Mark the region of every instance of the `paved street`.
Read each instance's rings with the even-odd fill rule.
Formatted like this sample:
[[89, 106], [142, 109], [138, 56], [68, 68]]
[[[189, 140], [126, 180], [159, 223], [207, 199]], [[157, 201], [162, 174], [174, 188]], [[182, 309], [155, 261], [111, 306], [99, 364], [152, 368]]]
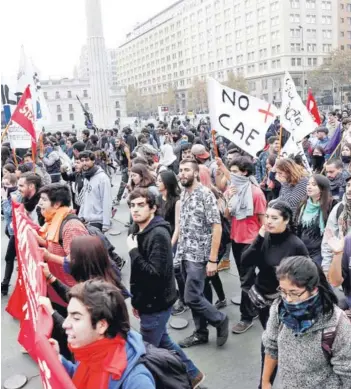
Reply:
[[[210, 341], [208, 345], [194, 347], [186, 350], [195, 363], [206, 375], [205, 387], [209, 389], [252, 389], [257, 388], [260, 368], [260, 339], [262, 330], [259, 322], [255, 321], [254, 325], [247, 333], [240, 335], [230, 334], [228, 342], [220, 349], [215, 346], [216, 333], [214, 328], [210, 328]], [[41, 387], [36, 365], [29, 356], [21, 353], [21, 346], [17, 343], [18, 325], [5, 311], [8, 297], [2, 297], [2, 319], [1, 323], [2, 341], [1, 380], [2, 384], [11, 375], [17, 373], [25, 374], [28, 378], [33, 377], [24, 388], [28, 389], [37, 389]], [[129, 211], [124, 199], [115, 216], [113, 229], [121, 231], [119, 236], [109, 236], [118, 253], [129, 260], [126, 245], [127, 230], [123, 224], [129, 220]], [[239, 284], [237, 272], [232, 260], [232, 270], [219, 273], [221, 277], [228, 300], [234, 294], [239, 292]], [[170, 333], [176, 342], [189, 335], [193, 330], [193, 325], [189, 311], [183, 315], [190, 320], [188, 327], [182, 331], [170, 329]], [[239, 307], [230, 304], [224, 310], [229, 316], [231, 326], [239, 320]], [[3, 275], [4, 267], [4, 257], [7, 244], [7, 238], [3, 232], [4, 226], [2, 226], [2, 243], [1, 248], [2, 254], [1, 269]], [[129, 261], [123, 271], [124, 282], [128, 285], [129, 275]], [[138, 321], [131, 315], [131, 322], [134, 328], [138, 329]], [[118, 181], [118, 175], [114, 187], [114, 193], [117, 189]], [[15, 282], [15, 276], [13, 276], [12, 286]]]

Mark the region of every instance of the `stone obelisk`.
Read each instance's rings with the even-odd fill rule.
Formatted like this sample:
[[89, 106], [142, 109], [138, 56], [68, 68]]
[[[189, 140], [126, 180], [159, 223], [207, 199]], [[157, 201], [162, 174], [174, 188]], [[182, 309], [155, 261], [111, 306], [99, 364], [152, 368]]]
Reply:
[[85, 0], [85, 4], [87, 27], [87, 44], [88, 50], [89, 72], [91, 91], [92, 107], [91, 112], [93, 113], [94, 123], [98, 128], [106, 128], [111, 126], [110, 120], [108, 74], [107, 58], [103, 30], [101, 11], [101, 4], [100, 0]]

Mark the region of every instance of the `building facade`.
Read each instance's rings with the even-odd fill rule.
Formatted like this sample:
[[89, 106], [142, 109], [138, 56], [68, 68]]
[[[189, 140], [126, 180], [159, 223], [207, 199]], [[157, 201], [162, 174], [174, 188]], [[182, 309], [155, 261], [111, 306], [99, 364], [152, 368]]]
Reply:
[[[76, 96], [78, 96], [85, 109], [94, 114], [92, 110], [91, 88], [88, 79], [71, 79], [65, 78], [58, 80], [45, 80], [41, 81], [42, 90], [50, 112], [51, 120], [50, 130], [61, 130], [59, 131], [70, 130], [73, 128], [80, 129], [85, 127], [85, 117], [81, 106]], [[120, 88], [110, 89], [109, 102], [109, 107], [110, 115], [108, 128], [113, 128], [115, 121], [119, 118], [126, 116], [126, 103], [124, 90]], [[100, 127], [98, 122], [96, 125]]]
[[181, 0], [144, 23], [138, 25], [127, 35], [125, 43], [118, 48], [117, 61], [118, 84], [127, 87], [132, 86], [139, 89], [145, 95], [155, 95], [166, 92], [170, 85], [176, 89], [177, 103], [178, 110], [183, 111], [188, 108], [187, 93], [197, 77], [204, 80], [210, 75], [220, 81], [225, 81], [229, 72], [245, 77], [251, 94], [275, 102], [278, 106], [281, 101], [281, 86], [285, 70], [289, 71], [294, 79], [299, 93], [305, 97], [307, 93], [306, 72], [322, 64], [328, 53], [339, 46], [339, 15], [335, 10], [336, 0]]
[[338, 2], [339, 24], [338, 22], [339, 30], [339, 48], [342, 50], [351, 50], [351, 1], [339, 0]]

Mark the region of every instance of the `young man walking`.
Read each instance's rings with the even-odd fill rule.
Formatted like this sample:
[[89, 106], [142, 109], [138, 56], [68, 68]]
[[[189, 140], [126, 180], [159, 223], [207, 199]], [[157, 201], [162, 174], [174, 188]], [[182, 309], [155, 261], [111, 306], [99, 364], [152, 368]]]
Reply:
[[217, 328], [217, 346], [223, 346], [227, 340], [229, 321], [227, 316], [218, 310], [205, 298], [204, 293], [205, 280], [207, 276], [213, 276], [217, 271], [218, 250], [220, 245], [222, 229], [220, 215], [215, 197], [209, 189], [200, 184], [198, 180], [199, 172], [199, 165], [194, 161], [182, 160], [180, 164], [179, 173], [180, 182], [185, 189], [181, 196], [180, 225], [180, 233], [175, 261], [180, 261], [185, 282], [184, 301], [191, 309], [195, 325], [195, 332], [178, 344], [183, 348], [206, 343], [208, 342], [208, 334], [207, 323]]
[[145, 341], [155, 346], [177, 352], [186, 366], [193, 388], [198, 387], [205, 377], [174, 341], [169, 336], [166, 326], [171, 314], [173, 304], [177, 300], [174, 275], [170, 225], [158, 213], [157, 197], [148, 189], [140, 188], [133, 191], [129, 198], [132, 218], [134, 223], [132, 227], [133, 234], [129, 235], [127, 241], [131, 263], [130, 289], [132, 296], [132, 304], [135, 316], [140, 319], [140, 331]]

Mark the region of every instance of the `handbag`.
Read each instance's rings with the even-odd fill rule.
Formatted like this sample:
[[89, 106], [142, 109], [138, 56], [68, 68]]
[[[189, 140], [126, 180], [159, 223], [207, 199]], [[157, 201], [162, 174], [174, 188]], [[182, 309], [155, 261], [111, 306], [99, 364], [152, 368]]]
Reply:
[[278, 293], [271, 295], [269, 295], [268, 299], [267, 297], [262, 295], [257, 289], [255, 285], [253, 285], [250, 289], [248, 293], [248, 295], [251, 301], [255, 307], [259, 309], [263, 309], [267, 307], [270, 307], [275, 299], [279, 297], [279, 293]]

